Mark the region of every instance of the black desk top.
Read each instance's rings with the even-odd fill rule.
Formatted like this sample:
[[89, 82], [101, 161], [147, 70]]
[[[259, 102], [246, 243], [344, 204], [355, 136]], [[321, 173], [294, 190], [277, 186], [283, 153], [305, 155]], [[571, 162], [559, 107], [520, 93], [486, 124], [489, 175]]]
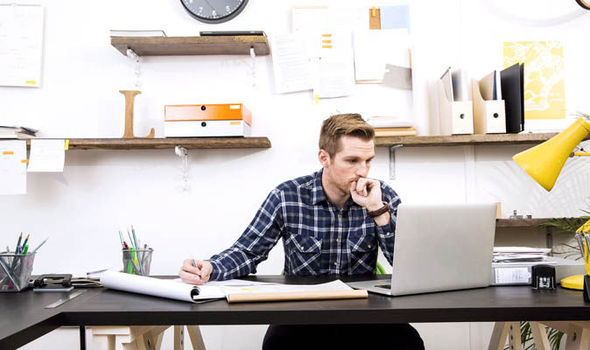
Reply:
[[[585, 304], [581, 293], [560, 288], [554, 291], [537, 292], [526, 286], [513, 287], [496, 287], [396, 297], [389, 297], [372, 294], [364, 299], [228, 304], [224, 299], [202, 304], [196, 304], [104, 289], [92, 289], [55, 309], [47, 310], [43, 307], [64, 296], [60, 293], [34, 293], [30, 291], [12, 294], [0, 294], [0, 349], [6, 344], [19, 346], [60, 326], [99, 325], [158, 325], [185, 324], [208, 325], [243, 324], [307, 324], [449, 322], [542, 320], [590, 320], [590, 304]], [[261, 281], [292, 283], [316, 283], [328, 281], [330, 278], [310, 278], [275, 276], [259, 276], [254, 279]]]

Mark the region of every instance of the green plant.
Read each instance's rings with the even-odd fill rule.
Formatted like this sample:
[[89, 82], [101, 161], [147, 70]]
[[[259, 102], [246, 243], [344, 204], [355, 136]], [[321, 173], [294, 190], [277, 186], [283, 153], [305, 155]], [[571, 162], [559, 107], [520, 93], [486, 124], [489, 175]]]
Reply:
[[[523, 350], [532, 350], [536, 349], [536, 345], [535, 345], [529, 321], [520, 321], [520, 326], [521, 342]], [[549, 327], [546, 327], [547, 336], [549, 341], [550, 348], [554, 350], [559, 350], [559, 346], [563, 337], [564, 333]], [[509, 346], [505, 346], [504, 350], [509, 350]]]
[[[576, 234], [577, 229], [590, 219], [590, 216], [583, 216], [579, 217], [559, 218], [554, 218], [544, 222], [537, 226], [544, 227], [552, 227], [556, 228], [565, 232], [570, 232], [572, 236]], [[558, 253], [554, 252], [554, 255], [562, 254], [564, 258], [568, 258], [577, 257], [579, 260], [579, 249], [577, 245], [573, 245], [569, 243], [562, 243], [563, 246], [570, 248], [570, 250], [563, 253]], [[590, 214], [590, 212], [585, 210], [581, 210], [586, 214]]]

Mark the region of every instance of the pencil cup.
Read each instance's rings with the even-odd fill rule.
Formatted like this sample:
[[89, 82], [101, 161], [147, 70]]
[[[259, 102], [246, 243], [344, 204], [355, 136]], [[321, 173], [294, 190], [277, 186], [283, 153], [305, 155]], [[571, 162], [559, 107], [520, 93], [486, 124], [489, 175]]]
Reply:
[[4, 253], [0, 253], [0, 292], [19, 292], [27, 287], [33, 268], [35, 253], [21, 254], [6, 252]]
[[136, 275], [149, 276], [150, 268], [152, 258], [153, 248], [143, 249], [131, 249], [123, 249], [123, 272]]

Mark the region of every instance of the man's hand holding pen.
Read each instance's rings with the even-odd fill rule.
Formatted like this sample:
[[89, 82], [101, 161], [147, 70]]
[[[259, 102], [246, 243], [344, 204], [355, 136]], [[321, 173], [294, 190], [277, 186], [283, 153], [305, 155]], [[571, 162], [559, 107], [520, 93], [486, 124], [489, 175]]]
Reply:
[[208, 261], [203, 261], [192, 259], [185, 259], [179, 273], [179, 276], [184, 283], [199, 285], [206, 283], [209, 279], [213, 269], [212, 264]]

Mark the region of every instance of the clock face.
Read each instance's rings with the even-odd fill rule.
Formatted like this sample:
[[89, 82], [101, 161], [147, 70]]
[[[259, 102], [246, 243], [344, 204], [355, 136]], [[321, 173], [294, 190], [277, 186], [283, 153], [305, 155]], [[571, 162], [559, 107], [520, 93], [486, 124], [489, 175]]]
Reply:
[[200, 21], [208, 23], [219, 23], [227, 21], [238, 15], [244, 8], [249, 0], [180, 0], [185, 9], [195, 18]]

